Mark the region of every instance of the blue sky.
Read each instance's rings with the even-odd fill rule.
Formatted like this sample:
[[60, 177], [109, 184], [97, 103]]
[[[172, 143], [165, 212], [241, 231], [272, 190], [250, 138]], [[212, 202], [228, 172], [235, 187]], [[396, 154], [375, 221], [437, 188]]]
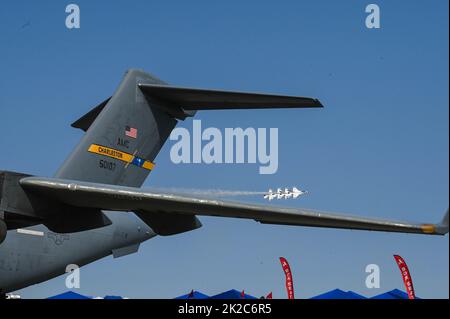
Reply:
[[[401, 220], [436, 222], [441, 219], [449, 203], [449, 126], [448, 1], [375, 1], [381, 8], [381, 30], [365, 29], [365, 7], [370, 1], [342, 1], [227, 2], [121, 1], [75, 1], [81, 8], [81, 29], [69, 31], [65, 26], [65, 7], [70, 1], [4, 1], [0, 13], [0, 87], [1, 145], [0, 168], [51, 177], [83, 135], [81, 131], [70, 128], [71, 123], [113, 92], [128, 68], [141, 68], [174, 85], [263, 92], [318, 97], [326, 107], [320, 110], [279, 110], [198, 112], [197, 117], [205, 127], [279, 127], [279, 171], [273, 175], [259, 175], [257, 165], [175, 165], [170, 162], [169, 152], [173, 142], [167, 142], [156, 159], [157, 167], [146, 181], [145, 186], [263, 190], [273, 187], [297, 185], [309, 190], [311, 194], [287, 205]], [[252, 221], [228, 219], [202, 218], [204, 228], [177, 236], [152, 239], [142, 245], [139, 254], [114, 260], [110, 257], [82, 268], [82, 292], [91, 295], [119, 294], [131, 297], [170, 298], [196, 289], [211, 295], [233, 288], [259, 296], [273, 291], [274, 298], [285, 298], [284, 276], [277, 257], [284, 256], [291, 262], [297, 298], [305, 298], [336, 288], [372, 295], [404, 286], [392, 254], [400, 254], [408, 261], [418, 296], [429, 298], [449, 298], [449, 238], [441, 237], [261, 225]], [[40, 298], [65, 291], [64, 278], [60, 277], [46, 283], [22, 290], [23, 297]], [[381, 289], [365, 288], [365, 266], [374, 263], [381, 267]], [[190, 128], [192, 119], [179, 125]]]

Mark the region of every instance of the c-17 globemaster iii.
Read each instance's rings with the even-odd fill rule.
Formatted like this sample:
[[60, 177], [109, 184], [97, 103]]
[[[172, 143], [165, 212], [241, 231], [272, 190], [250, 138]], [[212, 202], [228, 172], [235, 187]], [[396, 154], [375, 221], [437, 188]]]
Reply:
[[53, 177], [39, 177], [17, 172], [0, 171], [0, 295], [48, 280], [64, 273], [67, 265], [72, 264], [82, 266], [109, 255], [119, 257], [136, 252], [141, 242], [158, 235], [165, 236], [174, 235], [196, 229], [203, 226], [197, 216], [214, 216], [252, 219], [264, 224], [291, 225], [441, 235], [448, 233], [448, 210], [442, 222], [435, 224], [417, 224], [347, 216], [304, 209], [283, 208], [236, 202], [232, 202], [161, 192], [149, 192], [140, 188], [148, 175], [155, 165], [153, 161], [178, 121], [194, 116], [197, 110], [284, 108], [318, 108], [323, 107], [318, 100], [310, 98], [189, 88], [172, 86], [150, 75], [138, 70], [129, 70], [114, 94], [73, 123], [72, 127], [86, 131], [80, 142]]

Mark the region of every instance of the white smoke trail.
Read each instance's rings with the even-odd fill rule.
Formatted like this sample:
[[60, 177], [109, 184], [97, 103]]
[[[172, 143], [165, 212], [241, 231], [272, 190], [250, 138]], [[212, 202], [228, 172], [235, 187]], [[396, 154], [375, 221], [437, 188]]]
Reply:
[[211, 189], [203, 189], [181, 188], [159, 188], [151, 187], [146, 189], [149, 191], [160, 192], [166, 193], [179, 194], [187, 194], [196, 196], [215, 197], [227, 197], [248, 196], [260, 196], [265, 194], [268, 192], [254, 191], [245, 191], [233, 190]]

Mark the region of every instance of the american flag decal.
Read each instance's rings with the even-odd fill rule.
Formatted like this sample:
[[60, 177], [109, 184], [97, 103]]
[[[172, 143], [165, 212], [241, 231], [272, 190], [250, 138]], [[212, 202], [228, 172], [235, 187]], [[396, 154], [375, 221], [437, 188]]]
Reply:
[[129, 126], [126, 126], [125, 131], [125, 135], [132, 138], [136, 139], [137, 137], [137, 133], [138, 133], [137, 129]]

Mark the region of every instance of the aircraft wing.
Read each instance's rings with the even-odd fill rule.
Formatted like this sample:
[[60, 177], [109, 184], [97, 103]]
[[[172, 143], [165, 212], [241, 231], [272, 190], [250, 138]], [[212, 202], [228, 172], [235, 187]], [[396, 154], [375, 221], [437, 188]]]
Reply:
[[[27, 177], [20, 180], [20, 184], [26, 191], [30, 191], [44, 197], [77, 207], [84, 207], [118, 211], [134, 211], [151, 225], [152, 217], [157, 219], [161, 218], [162, 223], [169, 223], [177, 220], [183, 223], [183, 218], [199, 216], [213, 216], [252, 219], [265, 224], [272, 224], [336, 228], [423, 234], [438, 235], [445, 235], [448, 231], [448, 211], [440, 224], [418, 224], [333, 214], [307, 209], [285, 208], [201, 198], [158, 192], [151, 192], [136, 188], [52, 178]], [[156, 232], [163, 235], [177, 233], [172, 230], [164, 231], [164, 226], [162, 231]], [[187, 230], [195, 229], [202, 225], [198, 226]], [[189, 218], [184, 221], [189, 223]]]

